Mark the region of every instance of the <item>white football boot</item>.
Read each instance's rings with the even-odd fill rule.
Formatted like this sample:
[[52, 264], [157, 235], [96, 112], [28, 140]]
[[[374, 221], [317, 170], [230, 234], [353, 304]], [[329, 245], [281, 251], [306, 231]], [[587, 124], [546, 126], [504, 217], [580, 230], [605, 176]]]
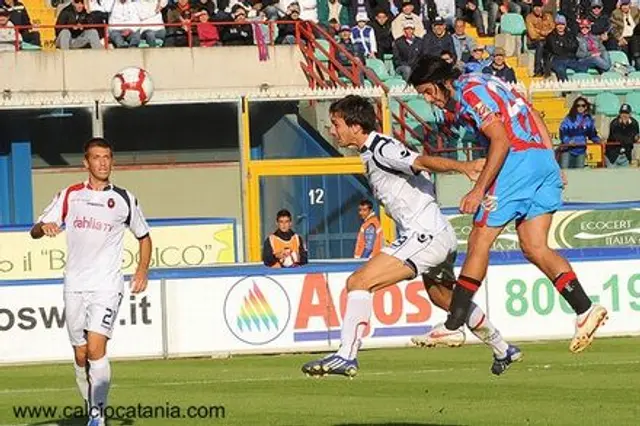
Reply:
[[449, 330], [442, 324], [438, 324], [427, 333], [425, 335], [412, 337], [411, 341], [414, 345], [422, 347], [436, 347], [440, 346], [453, 347], [459, 347], [463, 345], [466, 339], [465, 333], [461, 329], [455, 330]]
[[575, 333], [569, 348], [572, 353], [579, 353], [586, 349], [592, 342], [595, 336], [595, 333], [599, 327], [605, 324], [606, 320], [608, 320], [608, 312], [602, 305], [593, 304], [589, 311], [582, 316], [582, 318], [576, 318]]

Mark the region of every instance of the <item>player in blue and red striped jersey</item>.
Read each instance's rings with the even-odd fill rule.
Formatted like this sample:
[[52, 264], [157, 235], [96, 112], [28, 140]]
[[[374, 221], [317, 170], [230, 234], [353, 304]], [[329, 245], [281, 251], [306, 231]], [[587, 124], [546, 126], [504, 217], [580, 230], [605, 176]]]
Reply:
[[[445, 327], [450, 330], [458, 329], [464, 324], [471, 301], [487, 272], [490, 248], [505, 226], [515, 219], [521, 248], [526, 258], [535, 265], [548, 277], [577, 314], [575, 334], [570, 345], [570, 352], [579, 353], [591, 344], [595, 332], [608, 317], [604, 307], [591, 303], [567, 260], [548, 246], [547, 240], [553, 214], [562, 204], [563, 179], [552, 149], [551, 138], [541, 117], [524, 97], [501, 80], [490, 75], [474, 74], [465, 75], [440, 58], [427, 56], [422, 58], [414, 67], [409, 81], [428, 102], [445, 110], [453, 125], [463, 126], [477, 137], [479, 143], [489, 148], [485, 166], [471, 191], [460, 202], [461, 213], [474, 214], [474, 225], [468, 241], [468, 252], [455, 288], [451, 308]], [[509, 353], [505, 359], [496, 359], [495, 363], [508, 367], [512, 360]]]

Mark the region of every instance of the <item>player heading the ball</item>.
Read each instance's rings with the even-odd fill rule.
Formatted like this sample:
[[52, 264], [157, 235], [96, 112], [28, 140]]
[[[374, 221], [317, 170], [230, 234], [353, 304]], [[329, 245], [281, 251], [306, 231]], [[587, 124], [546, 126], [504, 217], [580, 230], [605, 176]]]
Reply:
[[124, 290], [124, 281], [121, 269], [123, 254], [124, 231], [128, 227], [139, 241], [140, 261], [131, 282], [131, 293], [136, 294], [144, 291], [147, 286], [147, 275], [151, 256], [152, 246], [149, 229], [136, 197], [127, 190], [114, 185], [109, 181], [113, 163], [113, 149], [109, 142], [101, 138], [94, 138], [85, 143], [83, 163], [89, 174], [87, 181], [67, 187], [58, 193], [30, 231], [32, 238], [38, 239], [44, 236], [55, 237], [61, 233], [65, 224], [68, 257], [64, 281], [64, 301], [68, 334], [74, 351], [76, 380], [81, 396], [89, 408], [89, 426], [104, 426], [104, 416], [111, 379], [110, 365], [106, 353], [107, 341], [111, 338]]
[[445, 110], [449, 126], [465, 127], [481, 145], [488, 147], [487, 163], [471, 191], [461, 200], [460, 209], [462, 213], [475, 215], [473, 227], [468, 243], [468, 252], [455, 288], [450, 314], [445, 324], [448, 330], [455, 330], [463, 324], [469, 312], [471, 301], [485, 277], [489, 261], [489, 252], [495, 240], [507, 224], [515, 220], [520, 246], [526, 258], [553, 282], [557, 290], [577, 314], [574, 336], [569, 346], [570, 352], [579, 353], [592, 343], [596, 331], [608, 317], [606, 308], [591, 302], [568, 261], [548, 245], [548, 237], [553, 215], [562, 205], [563, 176], [555, 159], [550, 135], [541, 116], [523, 96], [499, 78], [484, 74], [462, 74], [455, 67], [438, 57], [425, 56], [416, 63], [409, 80], [426, 101]]
[[[444, 172], [453, 171], [463, 173], [473, 180], [478, 176], [483, 166], [484, 161], [460, 162], [450, 159], [416, 154], [397, 140], [375, 132], [376, 116], [373, 105], [365, 98], [351, 95], [333, 103], [330, 108], [331, 122], [331, 133], [341, 147], [350, 147], [358, 150], [365, 167], [365, 173], [373, 192], [401, 231], [400, 237], [369, 260], [347, 279], [347, 304], [341, 332], [341, 343], [338, 352], [308, 363], [301, 367], [304, 373], [313, 376], [332, 374], [355, 376], [358, 370], [357, 353], [372, 311], [372, 293], [421, 274], [432, 302], [447, 311], [453, 294], [451, 288], [455, 280], [453, 265], [456, 256], [457, 236], [436, 202], [435, 188], [427, 172]], [[466, 323], [478, 337], [494, 349], [494, 374], [502, 374], [509, 364], [520, 357], [520, 350], [507, 344], [479, 307], [474, 305]], [[457, 347], [464, 342], [464, 333], [460, 330], [447, 330], [439, 324], [424, 338], [414, 340]]]

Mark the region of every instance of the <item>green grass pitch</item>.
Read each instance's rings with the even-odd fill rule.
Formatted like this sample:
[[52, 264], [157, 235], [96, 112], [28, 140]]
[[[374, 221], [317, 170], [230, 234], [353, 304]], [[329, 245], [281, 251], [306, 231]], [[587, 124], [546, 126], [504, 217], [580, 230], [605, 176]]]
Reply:
[[[491, 354], [487, 347], [471, 345], [456, 349], [431, 349], [409, 348], [362, 351], [359, 356], [360, 374], [353, 380], [341, 377], [307, 378], [300, 371], [300, 366], [317, 355], [240, 356], [228, 359], [192, 359], [112, 362], [113, 384], [109, 404], [120, 406], [180, 406], [183, 411], [190, 406], [224, 406], [224, 418], [122, 418], [109, 421], [109, 425], [338, 425], [342, 426], [377, 425], [640, 425], [640, 340], [636, 338], [601, 339], [583, 354], [575, 355], [568, 352], [568, 341], [520, 344], [526, 356], [502, 376], [497, 378], [490, 373]], [[23, 405], [47, 405], [60, 407], [80, 404], [71, 364], [0, 367], [0, 425], [38, 424], [85, 425], [86, 419], [19, 419], [14, 416], [13, 407]]]

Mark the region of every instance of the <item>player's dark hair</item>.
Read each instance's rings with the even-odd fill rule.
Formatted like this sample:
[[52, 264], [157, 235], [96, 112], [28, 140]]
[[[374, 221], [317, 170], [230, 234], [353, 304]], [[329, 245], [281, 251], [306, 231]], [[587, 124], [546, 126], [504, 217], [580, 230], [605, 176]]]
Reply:
[[292, 219], [292, 216], [290, 212], [286, 209], [282, 209], [278, 211], [276, 216], [276, 220], [278, 220], [282, 217], [286, 217], [290, 219]]
[[364, 133], [370, 133], [376, 129], [376, 115], [374, 107], [366, 98], [356, 95], [349, 95], [341, 99], [332, 103], [329, 109], [330, 114], [334, 114], [342, 118], [348, 126], [359, 125]]
[[427, 55], [420, 58], [413, 67], [408, 82], [415, 87], [427, 83], [437, 84], [441, 90], [445, 90], [445, 82], [457, 79], [461, 75], [461, 71], [452, 64], [447, 63], [445, 60], [438, 56]]
[[366, 199], [364, 199], [360, 201], [359, 205], [362, 206], [366, 206], [370, 209], [373, 210], [373, 204], [370, 200]]
[[84, 155], [87, 156], [90, 149], [96, 147], [106, 148], [110, 150], [113, 155], [113, 146], [110, 142], [105, 139], [101, 137], [95, 137], [87, 141], [84, 145]]

